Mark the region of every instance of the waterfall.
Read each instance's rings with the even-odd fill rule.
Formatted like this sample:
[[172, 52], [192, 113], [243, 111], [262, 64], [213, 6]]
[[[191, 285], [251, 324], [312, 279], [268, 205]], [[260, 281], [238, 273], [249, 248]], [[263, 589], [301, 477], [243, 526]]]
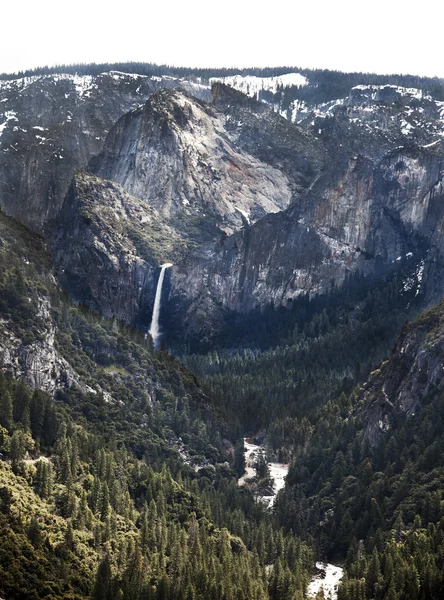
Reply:
[[152, 319], [150, 327], [149, 332], [153, 340], [154, 346], [156, 348], [158, 347], [160, 335], [159, 322], [160, 311], [161, 303], [161, 299], [163, 283], [166, 269], [171, 267], [173, 263], [166, 263], [161, 266], [161, 270], [158, 281], [157, 286], [154, 305]]

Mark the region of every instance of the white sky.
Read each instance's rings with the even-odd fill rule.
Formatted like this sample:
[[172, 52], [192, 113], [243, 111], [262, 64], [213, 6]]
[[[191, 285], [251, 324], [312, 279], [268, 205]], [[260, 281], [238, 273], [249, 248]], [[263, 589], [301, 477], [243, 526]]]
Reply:
[[175, 0], [139, 1], [131, 0], [115, 3], [110, 0], [78, 0], [74, 2], [58, 0], [2, 0], [0, 16], [0, 72], [11, 72], [43, 65], [80, 62], [114, 62], [131, 60], [189, 66], [291, 66], [385, 73], [405, 73], [444, 77], [444, 57], [441, 31], [444, 18], [444, 2], [440, 0], [422, 0], [416, 3], [405, 0], [372, 0], [366, 3], [355, 0], [303, 0], [264, 2], [260, 0]]

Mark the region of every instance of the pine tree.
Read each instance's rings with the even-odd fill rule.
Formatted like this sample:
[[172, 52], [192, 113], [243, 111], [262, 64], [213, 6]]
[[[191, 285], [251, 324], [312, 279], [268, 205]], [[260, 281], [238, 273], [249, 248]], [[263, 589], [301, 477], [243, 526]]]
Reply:
[[92, 595], [93, 600], [113, 600], [112, 587], [112, 576], [110, 562], [107, 554], [100, 564], [97, 571], [96, 579]]
[[264, 450], [261, 449], [258, 453], [254, 466], [256, 470], [256, 474], [258, 479], [264, 479], [270, 477], [270, 472], [266, 458]]
[[51, 497], [52, 489], [52, 481], [51, 464], [43, 460], [39, 460], [36, 464], [36, 473], [34, 479], [34, 488], [37, 494], [43, 498], [47, 499]]
[[160, 580], [158, 584], [157, 589], [156, 600], [169, 600], [170, 598], [170, 585], [168, 577], [165, 575], [163, 575]]
[[375, 549], [369, 564], [366, 578], [367, 594], [370, 598], [374, 596], [376, 591], [376, 586], [378, 582], [381, 575], [380, 565], [378, 553]]
[[11, 463], [13, 471], [17, 473], [21, 464], [21, 462], [25, 456], [25, 450], [22, 432], [16, 431], [13, 435], [11, 441], [11, 449], [10, 451]]
[[4, 389], [0, 391], [0, 425], [7, 429], [9, 432], [12, 428], [13, 422], [13, 407], [11, 395], [8, 390]]
[[243, 475], [245, 471], [245, 451], [244, 446], [243, 439], [241, 439], [236, 442], [235, 448], [234, 463], [234, 468], [239, 477]]
[[27, 536], [34, 548], [38, 548], [41, 546], [43, 538], [39, 523], [37, 518], [33, 517], [27, 529]]
[[30, 406], [30, 421], [31, 431], [34, 438], [39, 440], [43, 437], [44, 427], [45, 414], [47, 405], [47, 397], [43, 392], [39, 390], [35, 390], [32, 396]]
[[21, 380], [17, 385], [14, 392], [13, 411], [14, 420], [19, 423], [22, 423], [25, 429], [30, 429], [30, 394], [29, 390]]
[[141, 524], [139, 536], [140, 536], [140, 545], [141, 551], [143, 555], [147, 552], [149, 546], [150, 536], [150, 529], [148, 519], [148, 512], [146, 508], [142, 515], [141, 520]]
[[72, 552], [74, 552], [76, 547], [76, 543], [75, 541], [72, 523], [71, 519], [69, 519], [67, 525], [65, 532], [64, 540], [64, 544], [66, 548]]
[[109, 514], [110, 510], [110, 497], [108, 485], [106, 482], [103, 484], [102, 491], [102, 495], [100, 513], [100, 517], [102, 521], [105, 521]]

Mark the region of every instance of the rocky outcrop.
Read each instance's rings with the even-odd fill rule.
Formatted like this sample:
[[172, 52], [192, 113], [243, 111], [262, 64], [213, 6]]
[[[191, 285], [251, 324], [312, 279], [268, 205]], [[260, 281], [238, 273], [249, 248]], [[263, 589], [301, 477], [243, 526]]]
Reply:
[[149, 322], [158, 273], [156, 265], [177, 260], [186, 251], [187, 243], [174, 229], [163, 222], [156, 209], [145, 202], [130, 195], [119, 185], [92, 175], [78, 172], [73, 180], [62, 211], [52, 234], [51, 241], [58, 279], [75, 300], [80, 301], [109, 316], [114, 315], [127, 322]]
[[309, 189], [324, 170], [328, 162], [328, 157], [323, 144], [316, 135], [290, 123], [263, 103], [247, 97], [243, 94], [221, 83], [217, 83], [212, 86], [213, 104], [217, 109], [225, 114], [226, 129], [236, 145], [253, 156], [285, 173], [289, 179], [294, 197], [298, 198]]
[[[270, 303], [285, 305], [300, 293], [314, 295], [328, 289], [332, 281], [339, 286], [348, 272], [382, 273], [396, 269], [405, 257], [412, 256], [417, 261], [419, 282], [429, 301], [441, 296], [444, 284], [442, 233], [444, 221], [442, 185], [444, 146], [437, 134], [444, 128], [440, 116], [440, 103], [422, 95], [417, 91], [387, 86], [381, 90], [354, 89], [347, 100], [332, 103], [310, 115], [311, 122], [300, 123], [319, 136], [329, 157], [324, 168], [294, 204], [282, 213], [265, 217], [255, 225], [189, 256], [172, 270], [170, 302], [175, 315], [186, 314], [184, 332], [199, 337], [203, 334], [202, 323], [194, 323], [196, 315], [212, 310], [211, 321], [218, 322], [227, 310], [245, 311]], [[249, 101], [236, 101], [240, 94], [234, 90], [223, 100], [232, 110], [245, 111]], [[406, 133], [403, 122], [407, 119], [411, 126]], [[290, 167], [282, 163], [288, 174]]]
[[43, 239], [15, 221], [0, 212], [0, 368], [10, 373], [16, 379], [24, 380], [30, 387], [44, 390], [52, 395], [60, 388], [75, 388], [87, 392], [92, 390], [64, 357], [57, 342], [57, 321], [54, 314], [60, 307], [60, 294]]
[[376, 443], [381, 433], [393, 427], [401, 416], [411, 416], [420, 411], [427, 399], [443, 391], [444, 387], [444, 304], [442, 300], [437, 306], [426, 312], [416, 321], [405, 327], [400, 336], [389, 360], [382, 364], [380, 368], [372, 374], [369, 380], [363, 387], [362, 396], [363, 408], [360, 415], [364, 420], [364, 438], [368, 438], [372, 444]]
[[407, 255], [419, 261], [429, 254], [420, 271], [429, 298], [439, 296], [443, 288], [441, 229], [444, 221], [441, 178], [441, 149], [437, 146], [433, 148], [400, 149], [388, 154], [376, 164], [362, 156], [351, 157], [344, 166], [339, 162], [322, 175], [305, 197], [285, 212], [264, 218], [255, 225], [189, 256], [172, 269], [170, 299], [175, 314], [187, 314], [185, 334], [202, 335], [202, 324], [195, 324], [195, 315], [204, 312], [196, 308], [202, 304], [213, 311], [212, 321], [220, 321], [224, 311], [234, 310], [244, 312], [269, 303], [284, 305], [299, 295], [307, 293], [313, 295], [326, 291], [333, 281], [340, 286], [348, 272], [382, 273], [394, 270]]
[[[80, 389], [84, 391], [91, 391], [65, 359], [60, 355], [55, 346], [55, 326], [50, 320], [46, 319], [46, 328], [41, 332], [40, 339], [27, 343], [17, 336], [7, 320], [0, 320], [0, 368], [9, 372], [15, 378], [23, 381], [30, 387], [34, 389], [41, 389], [52, 395], [60, 388], [66, 387]], [[47, 301], [42, 300], [42, 307], [47, 307]]]

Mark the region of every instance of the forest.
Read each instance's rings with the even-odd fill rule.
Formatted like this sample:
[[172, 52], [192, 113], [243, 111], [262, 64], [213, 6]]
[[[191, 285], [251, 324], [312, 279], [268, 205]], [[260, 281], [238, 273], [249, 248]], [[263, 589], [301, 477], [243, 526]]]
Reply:
[[[55, 286], [43, 239], [1, 214], [0, 276], [2, 325], [26, 343], [45, 339], [48, 322], [56, 325], [55, 346], [89, 388], [62, 388], [53, 396], [29, 388], [10, 372], [0, 373], [0, 505], [0, 592], [5, 598], [194, 599], [268, 598], [282, 600], [305, 599], [316, 556], [345, 564], [346, 573], [338, 592], [339, 600], [440, 599], [444, 550], [442, 393], [431, 390], [417, 418], [402, 418], [373, 445], [365, 440], [362, 390], [392, 349], [399, 332], [421, 311], [421, 295], [403, 283], [417, 268], [416, 262], [404, 261], [399, 271], [377, 281], [356, 275], [318, 299], [301, 298], [291, 307], [249, 315], [244, 328], [229, 326], [237, 334], [207, 354], [181, 354], [183, 365], [163, 348], [155, 351], [140, 331], [76, 305]], [[267, 443], [268, 457], [292, 463], [285, 486], [271, 511], [255, 499], [254, 486], [238, 488], [236, 478], [244, 472], [243, 435], [257, 435]], [[429, 336], [440, 337], [444, 307], [440, 305], [417, 321]], [[50, 314], [42, 315], [41, 306], [46, 299]], [[257, 468], [266, 479], [267, 468]]]
[[[0, 513], [0, 594], [7, 598], [184, 599], [208, 598], [208, 589], [214, 599], [303, 598], [314, 566], [311, 545], [285, 531], [249, 490], [236, 487], [237, 470], [242, 472], [243, 452], [225, 440], [223, 420], [187, 370], [163, 350], [155, 351], [139, 331], [75, 305], [54, 284], [43, 239], [1, 214], [0, 276], [2, 325], [26, 343], [45, 338], [46, 319], [38, 311], [45, 298], [57, 327], [56, 346], [89, 388], [61, 388], [53, 398], [42, 390], [32, 390], [10, 372], [0, 373]], [[156, 385], [149, 391], [144, 384], [146, 375]]]
[[405, 261], [400, 271], [380, 278], [355, 274], [348, 277], [340, 289], [331, 288], [329, 292], [311, 299], [307, 296], [294, 299], [292, 306], [253, 311], [247, 315], [227, 317], [226, 329], [215, 344], [215, 349], [207, 353], [179, 353], [181, 362], [198, 377], [206, 394], [214, 399], [232, 428], [232, 436], [238, 431], [256, 432], [264, 428], [271, 449], [276, 450], [296, 445], [314, 425], [309, 423], [311, 415], [328, 401], [339, 399], [343, 393], [349, 395], [357, 384], [363, 382], [374, 368], [387, 357], [404, 323], [418, 314], [422, 303], [422, 297], [414, 286], [404, 290], [403, 281], [414, 276], [417, 266], [417, 261]]
[[[238, 331], [240, 345], [244, 334], [256, 342], [256, 349], [218, 350], [205, 355], [182, 356], [182, 361], [198, 375], [206, 392], [218, 400], [234, 430], [260, 431], [267, 442], [269, 457], [291, 464], [285, 488], [278, 496], [273, 512], [284, 530], [311, 543], [316, 555], [346, 566], [346, 574], [338, 589], [338, 600], [384, 600], [437, 599], [442, 597], [444, 547], [443, 460], [444, 452], [443, 393], [439, 388], [431, 387], [415, 416], [397, 418], [391, 427], [374, 444], [365, 435], [369, 397], [364, 403], [363, 392], [397, 353], [393, 346], [398, 335], [425, 327], [427, 339], [440, 339], [444, 307], [442, 303], [415, 321], [414, 317], [420, 312], [421, 300], [415, 291], [404, 290], [400, 283], [409, 271], [396, 274], [365, 292], [365, 283], [357, 277], [346, 283], [342, 300], [336, 304], [333, 289], [324, 308], [320, 297], [311, 306], [305, 299], [306, 311], [301, 311], [302, 299], [298, 304], [297, 317], [287, 310], [286, 319], [293, 322], [293, 333], [276, 346], [264, 348], [263, 330], [245, 327], [249, 334]], [[425, 372], [421, 380], [424, 387], [428, 381]], [[276, 324], [271, 321], [270, 329], [274, 331]], [[298, 316], [305, 325], [298, 325]], [[370, 390], [370, 399], [377, 393]]]
[[[442, 597], [444, 546], [444, 508], [442, 496], [444, 469], [444, 427], [443, 419], [444, 395], [437, 385], [431, 386], [420, 407], [408, 418], [398, 418], [394, 427], [381, 434], [377, 442], [371, 444], [362, 425], [366, 415], [362, 405], [362, 392], [358, 386], [348, 398], [343, 393], [337, 403], [329, 402], [319, 410], [317, 424], [307, 453], [300, 456], [288, 476], [288, 487], [278, 500], [276, 510], [283, 526], [297, 533], [318, 525], [316, 544], [330, 557], [345, 557], [346, 577], [339, 589], [339, 600], [367, 598], [396, 599], [437, 599]], [[404, 329], [403, 336], [425, 327], [428, 338], [441, 331], [444, 306], [442, 302]], [[382, 376], [376, 372], [374, 378]]]

